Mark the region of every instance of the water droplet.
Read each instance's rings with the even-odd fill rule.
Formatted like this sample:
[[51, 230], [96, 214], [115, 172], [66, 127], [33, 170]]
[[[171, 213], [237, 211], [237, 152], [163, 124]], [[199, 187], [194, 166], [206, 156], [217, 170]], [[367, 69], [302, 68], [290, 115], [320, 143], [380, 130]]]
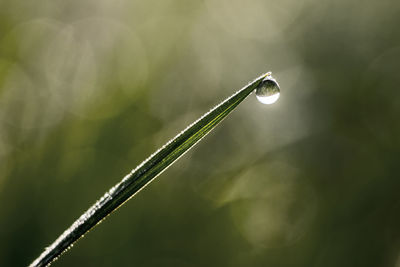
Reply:
[[279, 85], [273, 77], [272, 77], [270, 72], [269, 71], [264, 79], [258, 86], [256, 89], [256, 96], [259, 101], [264, 104], [272, 104], [276, 102], [279, 99], [280, 95], [280, 89]]

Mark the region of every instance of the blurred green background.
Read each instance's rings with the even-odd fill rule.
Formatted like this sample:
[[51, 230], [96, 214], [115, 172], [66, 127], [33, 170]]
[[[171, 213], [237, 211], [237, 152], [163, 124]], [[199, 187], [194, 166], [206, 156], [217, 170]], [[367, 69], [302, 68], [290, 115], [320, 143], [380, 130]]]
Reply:
[[194, 1], [172, 0], [154, 1], [102, 0], [60, 1], [56, 0], [22, 1], [0, 0], [0, 266], [26, 266], [110, 187], [164, 143], [213, 106], [262, 73], [272, 71], [282, 88], [280, 101], [270, 106], [262, 105], [251, 95], [221, 125], [148, 187], [88, 234], [53, 266], [275, 266], [400, 266], [400, 95], [398, 87], [400, 83], [400, 3], [394, 0], [372, 1], [349, 0], [327, 1], [305, 0], [264, 1], [214, 0]]

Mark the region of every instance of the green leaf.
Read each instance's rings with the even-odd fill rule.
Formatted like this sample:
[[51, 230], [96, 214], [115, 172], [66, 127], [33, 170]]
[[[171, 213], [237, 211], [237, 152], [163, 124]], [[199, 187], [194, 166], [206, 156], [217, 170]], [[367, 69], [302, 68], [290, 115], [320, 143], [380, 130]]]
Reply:
[[107, 192], [92, 206], [83, 214], [58, 238], [30, 265], [31, 267], [44, 266], [48, 265], [56, 259], [72, 245], [76, 241], [116, 209], [142, 189], [206, 135], [252, 92], [268, 74], [264, 74], [259, 77], [237, 92], [220, 103], [189, 126], [138, 166]]

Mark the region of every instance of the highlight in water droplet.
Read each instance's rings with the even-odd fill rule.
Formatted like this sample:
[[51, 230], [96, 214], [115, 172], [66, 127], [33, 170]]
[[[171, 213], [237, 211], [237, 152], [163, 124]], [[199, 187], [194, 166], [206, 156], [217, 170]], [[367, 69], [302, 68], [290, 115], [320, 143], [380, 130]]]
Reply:
[[271, 76], [271, 72], [267, 72], [266, 76], [262, 82], [260, 83], [256, 89], [256, 96], [259, 101], [264, 104], [272, 104], [276, 102], [279, 99], [280, 95], [280, 89], [279, 85], [275, 79]]

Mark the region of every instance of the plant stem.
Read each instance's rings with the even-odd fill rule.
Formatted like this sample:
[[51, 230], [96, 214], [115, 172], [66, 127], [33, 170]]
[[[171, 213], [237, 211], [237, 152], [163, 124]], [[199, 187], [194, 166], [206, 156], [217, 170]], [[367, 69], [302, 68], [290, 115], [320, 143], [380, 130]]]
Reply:
[[40, 256], [31, 263], [30, 267], [47, 266], [59, 257], [63, 253], [67, 250], [80, 238], [97, 224], [119, 207], [143, 188], [206, 135], [255, 89], [266, 76], [265, 73], [220, 103], [189, 126], [143, 162], [122, 179], [122, 181], [117, 184], [107, 192], [92, 206], [83, 214], [48, 247], [44, 251]]

